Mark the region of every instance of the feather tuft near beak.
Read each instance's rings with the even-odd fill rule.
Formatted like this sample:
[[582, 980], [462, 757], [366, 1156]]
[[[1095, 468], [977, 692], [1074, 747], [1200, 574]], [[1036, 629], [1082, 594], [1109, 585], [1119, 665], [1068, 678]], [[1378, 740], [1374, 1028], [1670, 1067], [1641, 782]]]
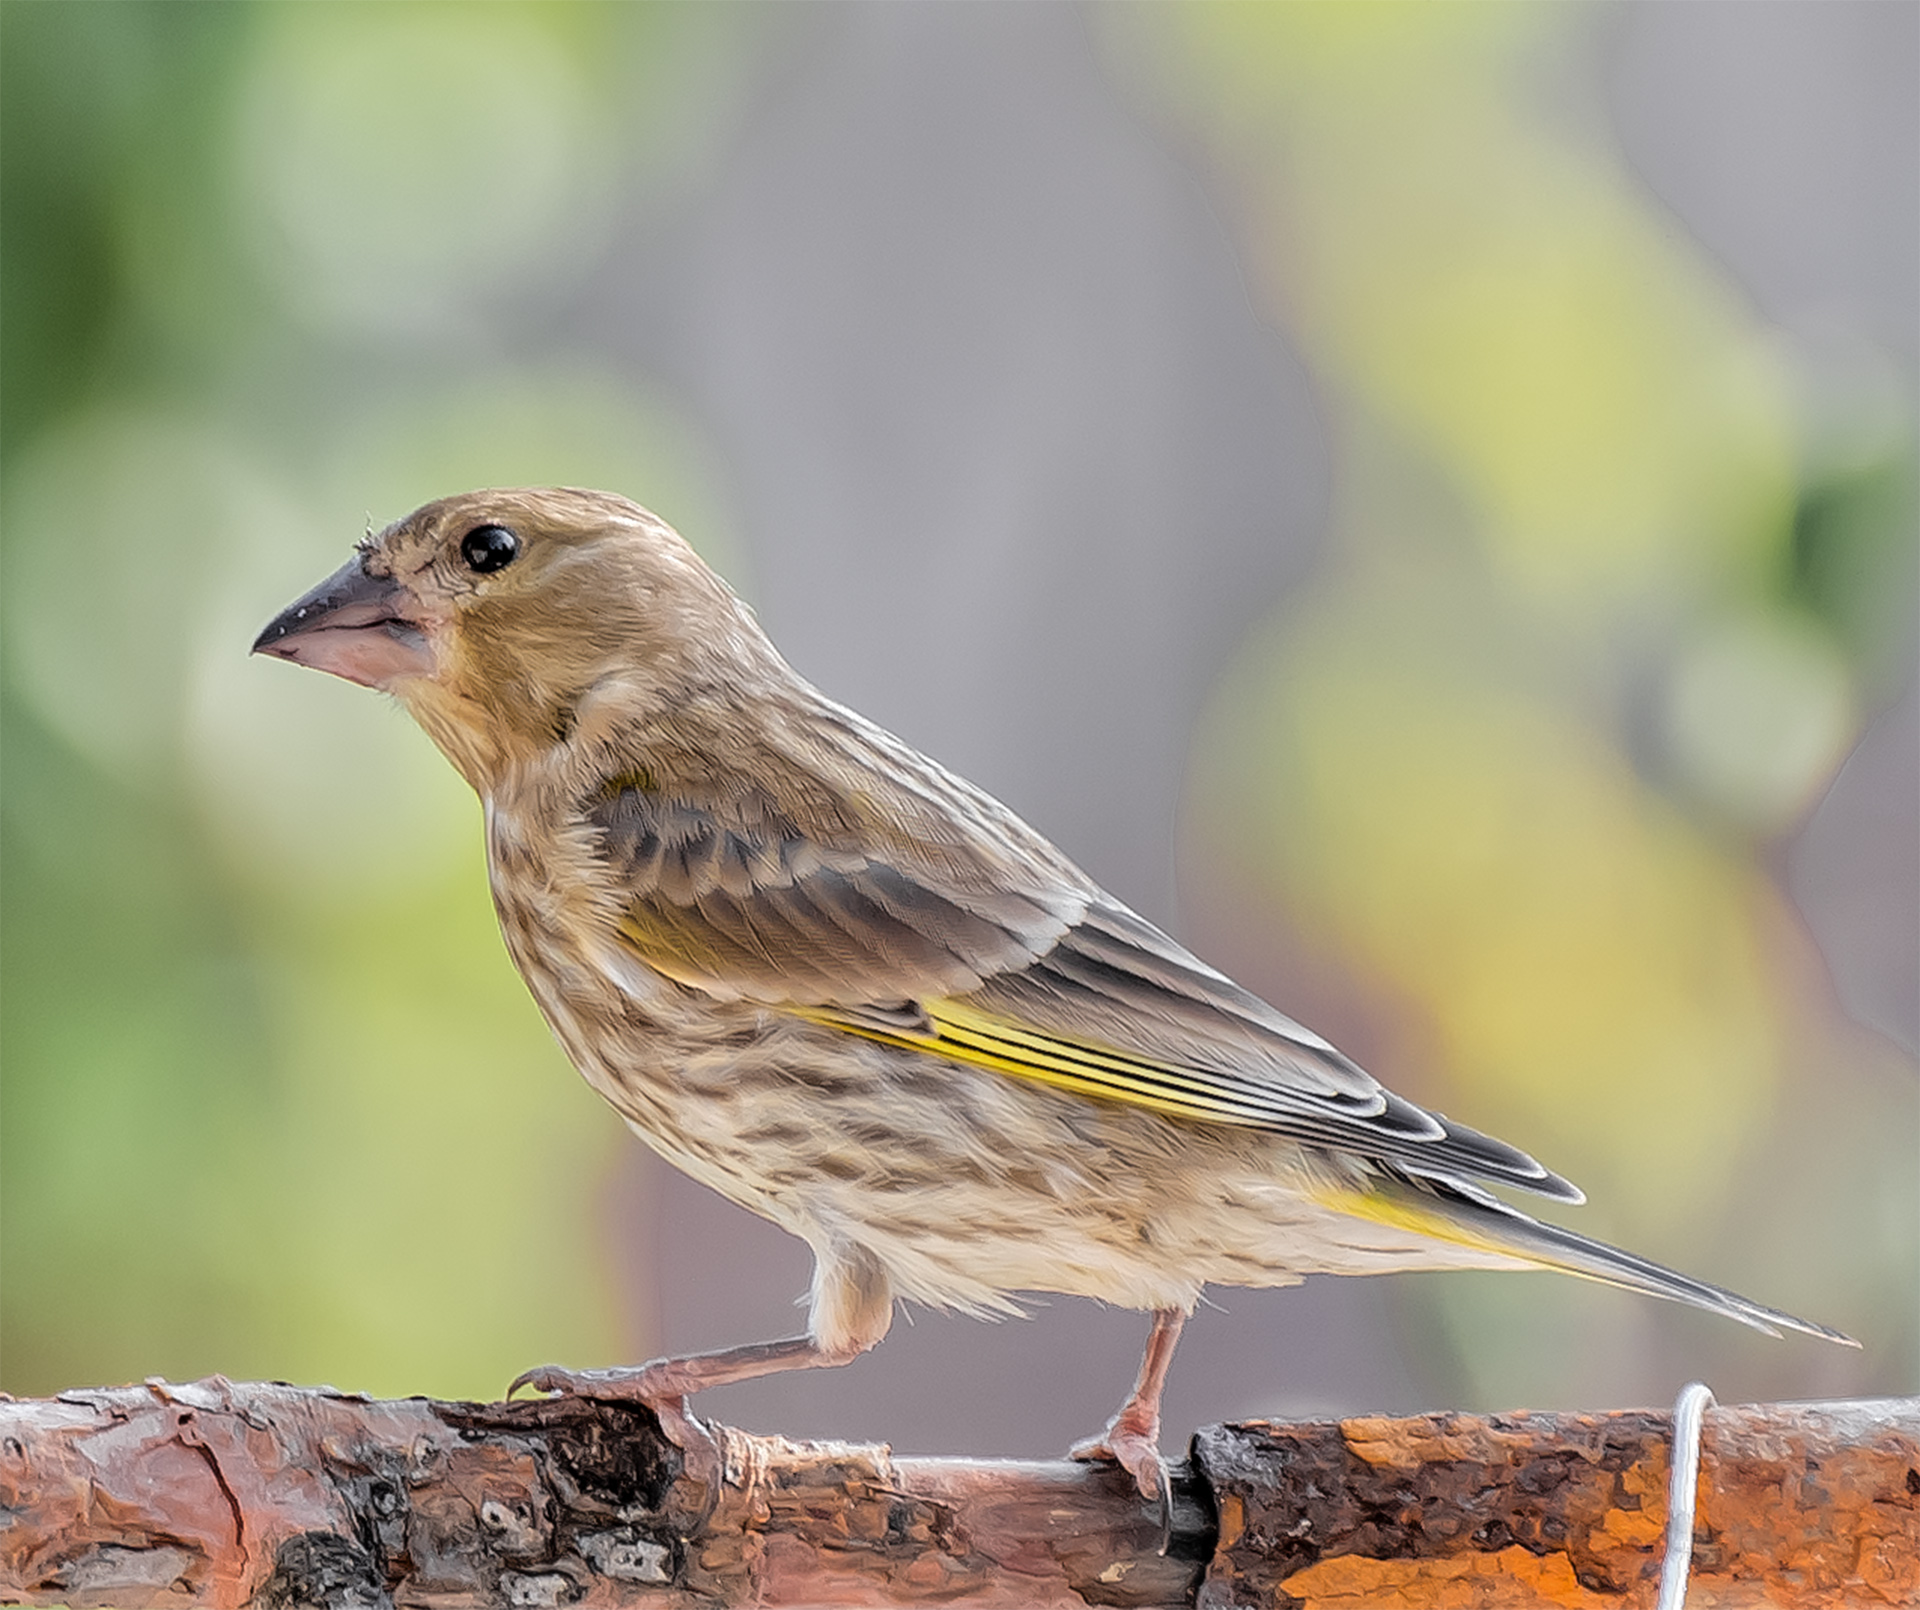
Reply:
[[373, 574], [366, 567], [364, 557], [357, 556], [278, 615], [256, 638], [251, 651], [286, 659], [364, 686], [383, 688], [399, 678], [431, 675], [435, 668], [434, 656], [417, 616], [417, 601], [410, 590], [392, 577]]

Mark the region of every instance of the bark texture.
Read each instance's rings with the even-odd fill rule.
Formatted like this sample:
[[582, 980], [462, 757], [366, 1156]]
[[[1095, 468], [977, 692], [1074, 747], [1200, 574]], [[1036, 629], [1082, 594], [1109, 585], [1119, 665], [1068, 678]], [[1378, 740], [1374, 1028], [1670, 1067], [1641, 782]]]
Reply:
[[[1439, 1610], [1444, 1607], [1517, 1606], [1594, 1610], [1653, 1606], [1664, 1549], [1672, 1417], [1662, 1410], [1595, 1414], [1440, 1415], [1291, 1426], [1269, 1424], [1206, 1428], [1195, 1439], [1195, 1456], [1218, 1507], [1219, 1532], [1201, 1603], [1212, 1606], [1298, 1606], [1321, 1610]], [[1703, 1436], [1688, 1609], [1759, 1605], [1844, 1610], [1920, 1605], [1920, 1399], [1709, 1409]]]
[[[883, 1447], [795, 1443], [719, 1429], [728, 1478], [717, 1494], [691, 1479], [645, 1409], [565, 1400], [486, 1405], [372, 1400], [280, 1385], [235, 1385], [217, 1379], [183, 1386], [157, 1383], [0, 1404], [0, 1602], [40, 1605], [318, 1607], [369, 1610], [392, 1606], [951, 1606], [974, 1610], [1046, 1610], [1063, 1606], [1402, 1607], [1651, 1607], [1663, 1548], [1669, 1427], [1666, 1413], [1423, 1417], [1205, 1428], [1176, 1472], [1172, 1534], [1119, 1471], [1068, 1464], [896, 1459]], [[1920, 1399], [1716, 1410], [1707, 1415], [1692, 1605], [1866, 1606], [1920, 1604]]]

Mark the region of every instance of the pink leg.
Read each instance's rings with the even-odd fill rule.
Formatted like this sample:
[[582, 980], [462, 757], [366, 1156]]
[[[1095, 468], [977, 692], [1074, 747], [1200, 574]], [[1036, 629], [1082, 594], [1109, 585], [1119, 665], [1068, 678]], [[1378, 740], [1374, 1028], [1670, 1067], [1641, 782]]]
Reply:
[[1075, 1445], [1069, 1456], [1079, 1460], [1113, 1459], [1131, 1474], [1144, 1497], [1161, 1499], [1164, 1514], [1171, 1515], [1171, 1490], [1166, 1468], [1159, 1454], [1160, 1402], [1173, 1352], [1185, 1321], [1186, 1313], [1177, 1309], [1154, 1310], [1153, 1321], [1139, 1376], [1131, 1395], [1100, 1436]]
[[705, 1494], [687, 1530], [690, 1534], [703, 1526], [719, 1503], [725, 1479], [720, 1443], [713, 1433], [686, 1409], [685, 1397], [699, 1390], [787, 1370], [836, 1366], [856, 1357], [863, 1347], [831, 1352], [805, 1337], [742, 1346], [706, 1354], [652, 1361], [644, 1365], [594, 1370], [570, 1370], [557, 1366], [542, 1366], [521, 1374], [508, 1389], [509, 1398], [522, 1387], [598, 1400], [639, 1401], [654, 1411], [664, 1435], [683, 1451], [683, 1474], [700, 1485]]
[[643, 1365], [591, 1370], [572, 1370], [550, 1365], [529, 1370], [512, 1382], [508, 1396], [524, 1388], [610, 1401], [639, 1401], [659, 1411], [684, 1414], [684, 1397], [699, 1391], [765, 1375], [798, 1369], [839, 1366], [865, 1350], [860, 1347], [826, 1348], [807, 1336], [745, 1345], [710, 1353], [650, 1361]]
[[878, 1343], [889, 1329], [893, 1298], [883, 1269], [862, 1249], [831, 1245], [817, 1248], [809, 1336], [741, 1346], [704, 1354], [654, 1360], [642, 1365], [578, 1371], [550, 1365], [528, 1370], [510, 1385], [508, 1396], [523, 1388], [602, 1400], [643, 1402], [655, 1412], [666, 1435], [687, 1454], [690, 1471], [697, 1467], [717, 1492], [720, 1459], [716, 1439], [686, 1410], [685, 1397], [702, 1390], [775, 1373], [845, 1364]]

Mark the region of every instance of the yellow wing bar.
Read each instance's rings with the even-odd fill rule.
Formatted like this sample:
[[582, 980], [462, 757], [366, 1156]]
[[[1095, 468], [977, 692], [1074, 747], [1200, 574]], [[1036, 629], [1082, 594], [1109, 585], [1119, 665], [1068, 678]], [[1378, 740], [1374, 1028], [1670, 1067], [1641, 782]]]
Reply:
[[947, 998], [920, 1003], [928, 1028], [908, 1027], [823, 1007], [790, 1008], [796, 1015], [883, 1043], [915, 1049], [1090, 1096], [1126, 1102], [1179, 1117], [1268, 1129], [1283, 1127], [1284, 1109], [1232, 1075], [1165, 1063], [1041, 1031]]

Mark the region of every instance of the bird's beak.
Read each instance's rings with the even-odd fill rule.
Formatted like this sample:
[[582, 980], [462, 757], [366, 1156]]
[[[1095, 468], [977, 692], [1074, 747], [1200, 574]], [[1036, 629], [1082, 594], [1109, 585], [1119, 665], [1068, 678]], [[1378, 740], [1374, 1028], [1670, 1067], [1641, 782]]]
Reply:
[[330, 673], [366, 687], [384, 687], [398, 678], [431, 675], [435, 668], [434, 656], [420, 623], [415, 594], [393, 578], [371, 574], [357, 556], [278, 615], [255, 640], [251, 652], [269, 654]]

